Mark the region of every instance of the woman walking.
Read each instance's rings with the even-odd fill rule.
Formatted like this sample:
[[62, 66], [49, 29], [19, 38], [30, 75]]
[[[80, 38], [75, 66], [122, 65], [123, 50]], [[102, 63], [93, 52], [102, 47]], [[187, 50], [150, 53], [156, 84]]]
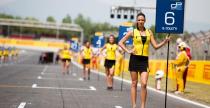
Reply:
[[111, 35], [109, 38], [109, 43], [105, 44], [101, 51], [102, 52], [105, 48], [106, 50], [106, 57], [104, 65], [106, 74], [107, 90], [113, 90], [113, 78], [115, 69], [116, 53], [118, 47], [116, 43], [115, 45], [115, 39], [114, 35]]

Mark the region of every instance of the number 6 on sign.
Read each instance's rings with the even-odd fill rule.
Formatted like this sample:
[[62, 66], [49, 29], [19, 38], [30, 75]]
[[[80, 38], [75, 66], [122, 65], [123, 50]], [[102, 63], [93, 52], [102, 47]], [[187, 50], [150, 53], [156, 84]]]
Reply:
[[[165, 24], [168, 25], [174, 25], [175, 21], [174, 15], [175, 16], [174, 12], [166, 12], [165, 15]], [[171, 23], [170, 21], [171, 19]]]

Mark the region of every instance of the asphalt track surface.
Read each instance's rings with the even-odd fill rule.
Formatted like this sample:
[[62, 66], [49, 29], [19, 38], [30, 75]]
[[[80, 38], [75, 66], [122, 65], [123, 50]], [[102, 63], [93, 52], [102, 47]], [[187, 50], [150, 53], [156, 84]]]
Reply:
[[[30, 51], [21, 55], [18, 63], [5, 65], [0, 65], [0, 108], [131, 108], [130, 95], [130, 84], [124, 82], [123, 91], [120, 90], [120, 81], [116, 80], [114, 82], [114, 91], [107, 91], [106, 89], [104, 76], [99, 76], [99, 80], [97, 74], [91, 73], [91, 81], [83, 81], [81, 78], [82, 72], [81, 68], [79, 68], [72, 64], [71, 69], [70, 68], [71, 73], [65, 76], [61, 74], [61, 69], [59, 65], [43, 65], [37, 64], [38, 60], [39, 53]], [[164, 108], [164, 95], [153, 91], [152, 90], [148, 90], [147, 108]], [[204, 108], [172, 97], [168, 97], [168, 108]], [[138, 103], [140, 96], [138, 93]], [[139, 87], [138, 92], [140, 92]]]

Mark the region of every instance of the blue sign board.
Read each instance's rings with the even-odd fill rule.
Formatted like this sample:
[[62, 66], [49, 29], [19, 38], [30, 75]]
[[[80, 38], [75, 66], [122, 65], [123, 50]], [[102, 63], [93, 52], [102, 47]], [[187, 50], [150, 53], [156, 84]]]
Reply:
[[98, 48], [100, 48], [104, 46], [105, 42], [105, 37], [103, 36], [94, 36], [93, 39], [93, 47]]
[[[126, 32], [133, 30], [133, 27], [131, 26], [121, 26], [120, 25], [119, 30], [118, 42], [128, 33]], [[132, 38], [129, 38], [126, 42], [127, 45], [131, 45], [133, 42]]]
[[71, 40], [70, 41], [70, 49], [75, 52], [78, 52], [79, 50], [79, 46], [78, 42]]
[[156, 11], [156, 28], [155, 28], [157, 33], [183, 33], [184, 17], [185, 1], [186, 0], [157, 0]]

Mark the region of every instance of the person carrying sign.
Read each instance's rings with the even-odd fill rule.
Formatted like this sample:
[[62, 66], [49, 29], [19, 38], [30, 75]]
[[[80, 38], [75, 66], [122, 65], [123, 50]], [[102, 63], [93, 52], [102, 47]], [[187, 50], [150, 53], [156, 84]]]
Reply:
[[87, 80], [86, 79], [88, 73], [88, 80], [90, 80], [90, 61], [92, 57], [92, 50], [90, 46], [90, 42], [88, 40], [87, 42], [86, 40], [85, 45], [81, 50], [82, 59], [83, 69], [83, 80]]
[[[129, 69], [131, 77], [132, 82], [131, 87], [131, 100], [132, 108], [136, 108], [136, 104], [137, 88], [138, 78], [138, 74], [140, 74], [141, 92], [141, 104], [140, 108], [145, 108], [147, 93], [147, 84], [149, 73], [148, 61], [149, 59], [149, 44], [151, 43], [154, 48], [157, 49], [161, 47], [167, 43], [170, 39], [170, 37], [167, 37], [165, 40], [158, 44], [157, 43], [155, 40], [155, 39], [151, 30], [145, 28], [144, 23], [145, 25], [146, 19], [145, 14], [141, 13], [139, 13], [136, 18], [137, 20], [136, 24], [136, 28], [132, 31], [130, 31], [120, 40], [119, 45], [123, 49], [128, 53], [130, 54]], [[125, 42], [131, 37], [133, 40], [133, 45], [131, 50], [127, 48], [126, 49]]]
[[109, 39], [109, 43], [105, 44], [103, 48], [101, 49], [101, 53], [105, 48], [106, 50], [106, 57], [104, 65], [106, 74], [107, 90], [113, 90], [113, 79], [115, 68], [116, 56], [116, 52], [118, 48], [118, 46], [119, 45], [115, 44], [115, 39], [114, 35], [110, 35]]

